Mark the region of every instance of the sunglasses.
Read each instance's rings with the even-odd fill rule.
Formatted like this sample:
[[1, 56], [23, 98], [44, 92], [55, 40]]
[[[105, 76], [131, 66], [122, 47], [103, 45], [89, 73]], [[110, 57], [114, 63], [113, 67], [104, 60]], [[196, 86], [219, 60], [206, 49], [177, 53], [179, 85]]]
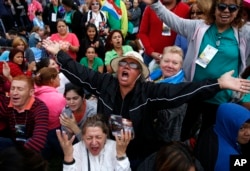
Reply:
[[192, 15], [196, 14], [197, 15], [202, 15], [204, 13], [201, 11], [191, 11], [190, 14]]
[[94, 2], [91, 4], [96, 6], [100, 4], [97, 2]]
[[119, 61], [118, 65], [122, 67], [125, 67], [127, 65], [132, 69], [139, 69], [140, 68], [139, 64], [132, 62], [123, 61]]
[[227, 8], [228, 8], [229, 12], [232, 13], [238, 10], [239, 6], [234, 4], [229, 5], [221, 3], [220, 2], [217, 6], [218, 10], [222, 12]]

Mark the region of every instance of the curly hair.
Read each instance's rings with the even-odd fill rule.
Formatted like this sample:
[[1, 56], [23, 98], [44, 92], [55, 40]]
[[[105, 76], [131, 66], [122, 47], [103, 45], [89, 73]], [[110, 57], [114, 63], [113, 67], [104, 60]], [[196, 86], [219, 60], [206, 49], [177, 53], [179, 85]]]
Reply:
[[125, 40], [123, 36], [121, 31], [119, 30], [114, 30], [110, 32], [106, 40], [105, 49], [107, 51], [109, 51], [113, 49], [114, 47], [112, 43], [111, 44], [112, 38], [114, 33], [119, 33], [122, 37], [122, 43], [124, 46]]
[[[235, 0], [236, 5], [240, 6], [239, 7], [237, 15], [231, 24], [231, 25], [239, 28], [243, 26], [242, 15], [243, 10], [242, 5], [242, 0]], [[222, 0], [212, 0], [212, 3], [211, 8], [207, 15], [205, 20], [207, 24], [212, 24], [214, 23], [216, 19], [215, 17], [215, 13], [217, 6], [217, 4], [222, 2]]]

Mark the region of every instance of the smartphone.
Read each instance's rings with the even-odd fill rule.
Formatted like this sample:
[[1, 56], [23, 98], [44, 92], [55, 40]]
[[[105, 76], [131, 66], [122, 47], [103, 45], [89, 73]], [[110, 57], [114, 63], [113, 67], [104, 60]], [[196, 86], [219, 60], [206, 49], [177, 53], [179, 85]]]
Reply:
[[66, 116], [69, 116], [67, 117], [72, 118], [72, 114], [73, 114], [72, 110], [67, 106], [67, 108], [66, 106], [62, 113], [65, 115], [66, 113]]

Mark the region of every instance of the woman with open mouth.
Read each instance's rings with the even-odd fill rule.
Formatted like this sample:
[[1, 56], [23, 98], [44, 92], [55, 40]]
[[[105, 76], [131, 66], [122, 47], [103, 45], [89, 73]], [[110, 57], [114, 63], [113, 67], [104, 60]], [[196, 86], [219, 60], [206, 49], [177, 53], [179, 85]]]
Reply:
[[72, 146], [75, 136], [69, 139], [66, 133], [59, 130], [57, 130], [57, 136], [60, 142], [62, 148], [64, 152], [64, 158], [63, 171], [75, 170], [76, 171], [94, 171], [101, 170], [124, 171], [130, 171], [130, 164], [127, 156], [126, 155], [126, 149], [131, 139], [131, 131], [121, 131], [121, 137], [116, 136], [116, 141], [108, 139], [107, 138], [109, 131], [108, 127], [105, 122], [101, 115], [97, 114], [92, 116], [87, 119], [82, 128], [82, 140], [73, 146]]
[[132, 51], [133, 51], [132, 47], [128, 45], [124, 45], [125, 41], [121, 31], [119, 30], [114, 30], [110, 32], [107, 38], [105, 46], [106, 51], [105, 56], [105, 60], [104, 62], [108, 73], [113, 73], [113, 71], [110, 65], [111, 60], [117, 57], [121, 56], [127, 52]]

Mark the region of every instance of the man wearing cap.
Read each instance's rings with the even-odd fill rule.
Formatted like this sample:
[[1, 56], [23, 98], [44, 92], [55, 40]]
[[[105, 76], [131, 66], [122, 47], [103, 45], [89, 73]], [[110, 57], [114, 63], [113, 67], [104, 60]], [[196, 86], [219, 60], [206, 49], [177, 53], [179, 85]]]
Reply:
[[149, 70], [143, 62], [142, 56], [138, 53], [133, 51], [129, 52], [120, 57], [114, 58], [111, 62], [111, 66], [114, 72], [116, 72], [116, 76], [106, 73], [102, 74], [87, 68], [72, 60], [67, 54], [60, 50], [60, 46], [58, 43], [48, 40], [44, 40], [43, 45], [48, 51], [57, 56], [57, 61], [61, 66], [61, 70], [72, 83], [85, 88], [90, 92], [94, 94], [98, 97], [98, 113], [102, 113], [107, 119], [107, 122], [111, 114], [121, 115], [124, 118], [131, 120], [133, 124], [135, 134], [135, 138], [129, 143], [127, 150], [127, 154], [130, 160], [132, 169], [136, 169], [139, 163], [147, 156], [158, 149], [160, 146], [160, 142], [158, 142], [156, 134], [153, 128], [153, 121], [157, 116], [153, 115], [151, 111], [156, 111], [168, 108], [176, 107], [186, 102], [193, 100], [203, 100], [211, 97], [222, 89], [230, 89], [242, 92], [248, 92], [250, 89], [250, 82], [246, 80], [231, 77], [232, 72], [229, 72], [220, 77], [219, 79], [209, 80], [193, 83], [167, 84], [157, 84], [145, 81], [149, 74]]

